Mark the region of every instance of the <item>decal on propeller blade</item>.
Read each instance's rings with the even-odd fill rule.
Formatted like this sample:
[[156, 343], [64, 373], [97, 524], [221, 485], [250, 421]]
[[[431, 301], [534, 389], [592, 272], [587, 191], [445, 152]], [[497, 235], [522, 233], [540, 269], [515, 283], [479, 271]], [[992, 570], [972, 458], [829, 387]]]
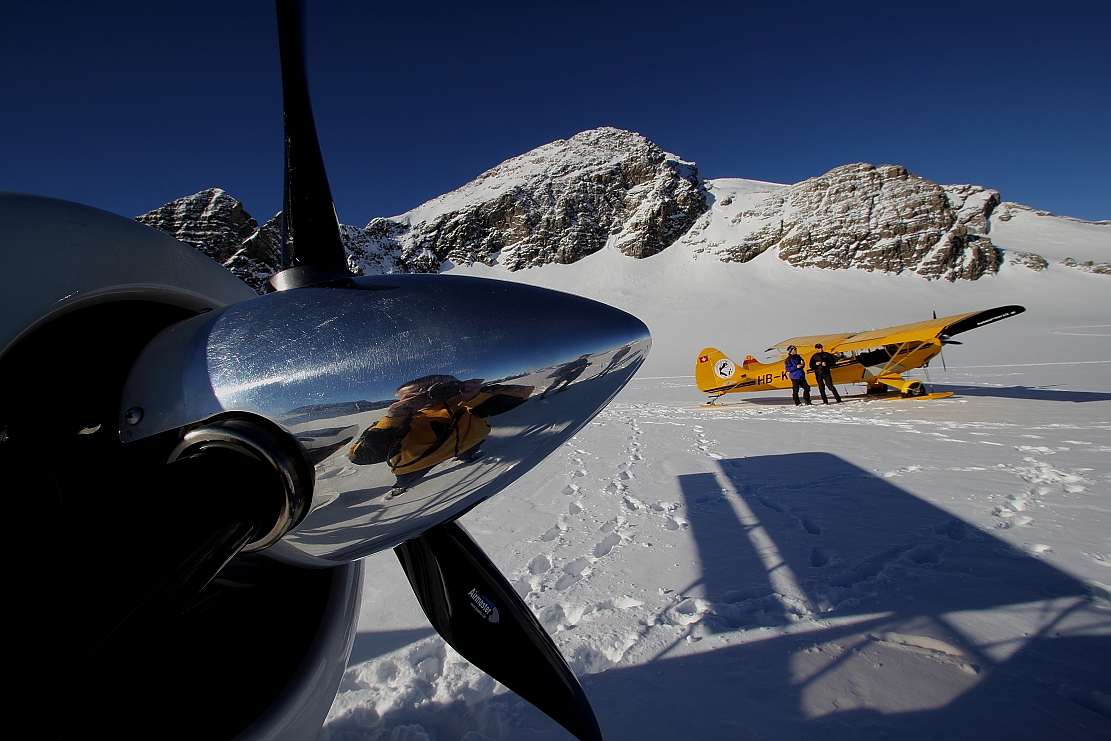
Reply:
[[485, 597], [478, 593], [477, 589], [472, 588], [468, 595], [471, 599], [471, 607], [484, 619], [496, 624], [499, 620], [499, 615], [496, 607]]

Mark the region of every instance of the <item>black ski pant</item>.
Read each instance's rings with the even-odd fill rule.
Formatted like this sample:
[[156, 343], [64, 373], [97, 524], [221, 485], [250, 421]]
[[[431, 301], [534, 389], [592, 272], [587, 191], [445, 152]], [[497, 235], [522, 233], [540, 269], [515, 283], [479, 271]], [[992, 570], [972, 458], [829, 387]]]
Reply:
[[805, 378], [800, 379], [792, 379], [792, 395], [795, 405], [799, 405], [799, 389], [803, 389], [803, 397], [804, 403], [808, 405], [811, 404], [811, 400], [810, 387]]
[[815, 373], [815, 377], [818, 390], [821, 396], [823, 403], [828, 403], [826, 392], [827, 387], [839, 404], [841, 399], [831, 380], [831, 374], [827, 373]]

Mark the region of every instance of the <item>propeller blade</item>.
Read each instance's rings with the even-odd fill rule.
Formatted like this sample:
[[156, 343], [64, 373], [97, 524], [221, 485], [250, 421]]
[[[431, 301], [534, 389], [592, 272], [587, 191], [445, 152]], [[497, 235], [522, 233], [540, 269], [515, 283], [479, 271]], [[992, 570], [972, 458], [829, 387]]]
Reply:
[[428, 619], [444, 640], [469, 661], [534, 705], [582, 741], [601, 741], [600, 730], [592, 709], [580, 685], [552, 640], [525, 603], [486, 555], [459, 524], [451, 522], [433, 528], [397, 546], [395, 551]]
[[281, 232], [283, 271], [271, 278], [271, 284], [279, 290], [330, 281], [351, 276], [316, 131], [308, 88], [304, 59], [303, 4], [302, 0], [276, 0], [283, 96], [285, 167]]

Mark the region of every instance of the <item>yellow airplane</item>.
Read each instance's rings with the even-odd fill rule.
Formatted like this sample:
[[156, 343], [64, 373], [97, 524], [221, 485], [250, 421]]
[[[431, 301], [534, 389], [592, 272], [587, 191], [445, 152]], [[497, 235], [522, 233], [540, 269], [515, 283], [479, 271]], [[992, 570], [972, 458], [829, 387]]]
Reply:
[[[902, 378], [902, 373], [924, 366], [948, 344], [962, 344], [951, 339], [954, 335], [1025, 312], [1024, 306], [1009, 305], [996, 308], [863, 332], [796, 337], [778, 343], [765, 352], [777, 351], [785, 359], [788, 347], [793, 345], [808, 364], [815, 351], [815, 344], [822, 344], [825, 351], [838, 357], [831, 373], [833, 384], [866, 383], [868, 394], [884, 393], [893, 388], [905, 396], [927, 396], [927, 390], [920, 381]], [[761, 363], [749, 354], [739, 366], [714, 347], [701, 350], [695, 364], [695, 378], [698, 389], [711, 396], [710, 405], [726, 393], [753, 392], [791, 388], [792, 384], [785, 370], [783, 360]], [[807, 370], [808, 382], [815, 386], [813, 370]]]

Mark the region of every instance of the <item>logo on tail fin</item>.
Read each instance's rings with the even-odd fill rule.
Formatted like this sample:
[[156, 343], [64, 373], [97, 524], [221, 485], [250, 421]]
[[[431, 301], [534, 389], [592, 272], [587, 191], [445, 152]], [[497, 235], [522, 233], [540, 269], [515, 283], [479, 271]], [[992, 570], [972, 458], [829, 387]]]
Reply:
[[721, 358], [714, 364], [713, 369], [714, 373], [718, 378], [727, 379], [733, 376], [735, 372], [735, 365], [727, 358]]

